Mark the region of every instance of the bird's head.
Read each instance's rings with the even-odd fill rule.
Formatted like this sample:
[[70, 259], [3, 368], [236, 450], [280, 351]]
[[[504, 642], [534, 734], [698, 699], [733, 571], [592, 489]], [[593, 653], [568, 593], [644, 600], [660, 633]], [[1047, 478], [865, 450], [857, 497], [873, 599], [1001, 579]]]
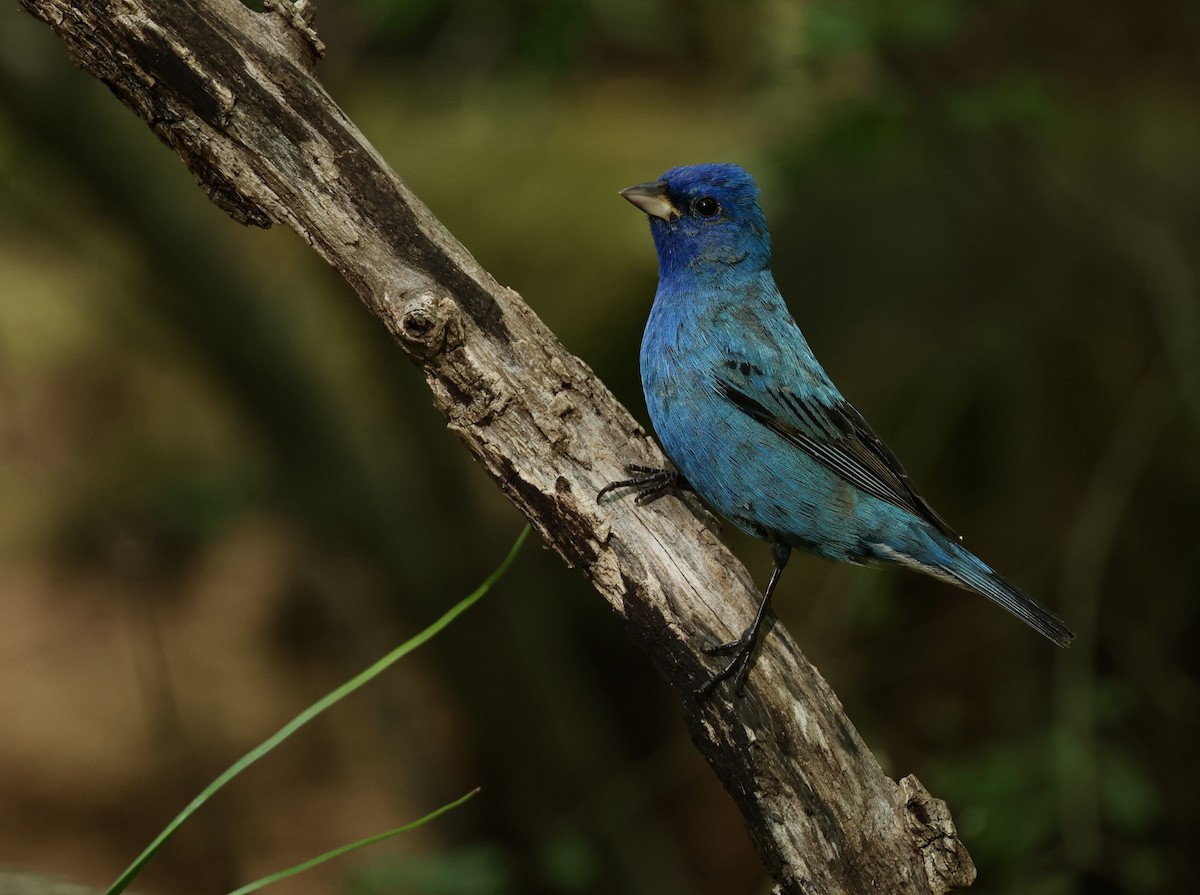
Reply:
[[770, 241], [764, 216], [758, 204], [759, 191], [752, 177], [741, 167], [724, 162], [672, 168], [655, 181], [625, 188], [620, 194], [648, 215], [660, 262], [660, 278], [667, 280], [691, 271], [693, 275], [721, 278], [759, 272], [770, 265]]

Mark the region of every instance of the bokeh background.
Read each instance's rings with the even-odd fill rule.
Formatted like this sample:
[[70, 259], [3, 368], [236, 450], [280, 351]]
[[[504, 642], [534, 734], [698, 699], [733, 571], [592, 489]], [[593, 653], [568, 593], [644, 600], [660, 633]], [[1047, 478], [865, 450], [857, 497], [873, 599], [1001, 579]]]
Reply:
[[[820, 0], [731, 4], [669, 0], [349, 0], [319, 4], [323, 82], [399, 173], [499, 280], [513, 287], [644, 421], [636, 354], [656, 275], [646, 224], [615, 192], [679, 163], [727, 159], [750, 167], [763, 187], [783, 292], [831, 375], [905, 461], [915, 482], [976, 550], [1069, 619], [1080, 637], [1061, 653], [985, 602], [905, 572], [872, 572], [799, 558], [784, 577], [777, 609], [892, 775], [915, 773], [950, 807], [981, 873], [975, 892], [1035, 895], [1192, 892], [1197, 877], [1200, 362], [1200, 6], [1186, 0], [1047, 5], [1026, 0]], [[434, 619], [500, 562], [523, 522], [444, 428], [417, 373], [345, 286], [291, 232], [241, 229], [209, 204], [179, 161], [98, 83], [73, 68], [51, 31], [6, 2], [0, 25], [0, 866], [106, 885], [200, 787], [302, 707]], [[414, 818], [480, 784], [479, 797], [422, 830], [278, 886], [288, 893], [756, 893], [770, 888], [732, 804], [688, 742], [675, 700], [584, 580], [532, 543], [500, 587], [431, 644], [301, 734], [209, 804], [154, 861], [139, 885], [145, 892], [212, 893]], [[726, 532], [760, 580], [770, 567], [764, 546]]]

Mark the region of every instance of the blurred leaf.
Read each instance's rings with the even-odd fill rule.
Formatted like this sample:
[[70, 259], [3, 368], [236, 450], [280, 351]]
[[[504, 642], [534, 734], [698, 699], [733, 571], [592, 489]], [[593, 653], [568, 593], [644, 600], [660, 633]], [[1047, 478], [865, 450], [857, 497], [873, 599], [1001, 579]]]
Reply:
[[984, 752], [950, 761], [936, 771], [936, 790], [962, 813], [963, 834], [977, 863], [983, 866], [1027, 866], [1054, 842], [1058, 819], [1055, 788], [1050, 783], [1053, 777], [1053, 754], [1045, 737], [1032, 737], [1028, 740], [993, 745]]
[[1118, 857], [1120, 870], [1125, 886], [1125, 891], [1132, 893], [1153, 892], [1164, 892], [1169, 890], [1167, 886], [1167, 871], [1163, 861], [1161, 849], [1156, 847], [1144, 847], [1127, 850]]
[[891, 154], [909, 136], [902, 99], [895, 97], [872, 96], [856, 101], [849, 101], [830, 111], [828, 122], [818, 142], [801, 150], [801, 159], [807, 157], [811, 165], [854, 165], [865, 166]]
[[1121, 831], [1128, 834], [1144, 833], [1156, 822], [1160, 814], [1160, 800], [1146, 769], [1128, 754], [1116, 747], [1110, 747], [1100, 753], [1100, 784], [1106, 817]]
[[519, 43], [519, 53], [525, 61], [551, 70], [564, 71], [580, 57], [591, 22], [587, 7], [581, 0], [544, 0], [533, 7], [535, 11], [523, 29]]
[[1014, 126], [1024, 130], [1042, 130], [1048, 128], [1059, 116], [1043, 77], [1032, 71], [1011, 71], [992, 81], [974, 88], [951, 95], [948, 100], [950, 120], [966, 131], [985, 132], [1006, 126]]
[[585, 837], [568, 832], [563, 832], [544, 844], [541, 855], [542, 875], [547, 884], [553, 887], [554, 891], [566, 893], [591, 891], [600, 877], [600, 862], [593, 846]]
[[1127, 721], [1140, 704], [1143, 698], [1135, 689], [1127, 679], [1114, 676], [1108, 676], [1097, 680], [1095, 684], [1095, 711], [1098, 724], [1103, 728], [1114, 728]]
[[433, 19], [436, 15], [446, 13], [454, 4], [449, 0], [359, 0], [364, 6], [377, 12], [380, 16], [380, 26], [397, 31], [406, 31], [415, 29]]
[[921, 2], [886, 4], [889, 37], [893, 38], [898, 45], [916, 48], [949, 41], [961, 30], [969, 12], [979, 9], [981, 5], [971, 0], [921, 0]]
[[874, 43], [878, 30], [878, 21], [866, 4], [852, 0], [819, 0], [810, 4], [804, 26], [806, 48], [809, 54], [817, 58], [840, 55], [848, 53], [865, 51]]
[[513, 892], [515, 876], [506, 849], [496, 844], [481, 844], [434, 856], [409, 857], [378, 862], [354, 874], [349, 887], [350, 895], [390, 895], [399, 891], [418, 892], [422, 895], [502, 895]]

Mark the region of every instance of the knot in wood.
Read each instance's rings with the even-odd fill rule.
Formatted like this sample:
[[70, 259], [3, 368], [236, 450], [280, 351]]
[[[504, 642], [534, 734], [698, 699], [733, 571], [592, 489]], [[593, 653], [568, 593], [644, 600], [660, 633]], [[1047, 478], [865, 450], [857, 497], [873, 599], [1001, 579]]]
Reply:
[[945, 892], [970, 886], [976, 876], [976, 869], [968, 853], [958, 838], [957, 831], [945, 802], [932, 796], [913, 774], [899, 781], [898, 797], [902, 802], [906, 827], [912, 842], [921, 855], [932, 891]]
[[457, 318], [458, 306], [449, 298], [430, 291], [423, 290], [405, 294], [399, 316], [399, 335], [412, 355], [428, 359], [453, 347], [461, 341], [461, 325]]

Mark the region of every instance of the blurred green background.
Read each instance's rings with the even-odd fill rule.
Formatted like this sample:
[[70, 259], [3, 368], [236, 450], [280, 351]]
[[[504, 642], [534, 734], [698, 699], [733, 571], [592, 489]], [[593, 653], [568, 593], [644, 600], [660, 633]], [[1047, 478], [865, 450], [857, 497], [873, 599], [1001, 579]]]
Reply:
[[[914, 575], [793, 561], [776, 603], [783, 622], [822, 671], [891, 775], [916, 774], [949, 805], [980, 871], [978, 893], [1191, 893], [1197, 876], [1200, 407], [1200, 5], [1186, 0], [1051, 5], [1022, 0], [822, 0], [733, 4], [671, 0], [352, 0], [317, 4], [328, 55], [317, 71], [338, 102], [442, 221], [644, 420], [636, 354], [656, 275], [646, 224], [615, 192], [682, 162], [735, 160], [758, 175], [775, 240], [779, 284], [830, 374], [904, 460], [916, 484], [978, 552], [1070, 620], [1080, 638], [1061, 654], [986, 602]], [[240, 229], [209, 204], [179, 161], [98, 83], [74, 69], [52, 33], [9, 2], [0, 11], [0, 723], [0, 865], [106, 885], [203, 783], [313, 699], [433, 619], [498, 564], [523, 522], [442, 425], [419, 375], [339, 280], [290, 231]], [[298, 737], [212, 802], [151, 865], [140, 888], [161, 893], [211, 893], [414, 818], [480, 784], [482, 795], [421, 831], [278, 886], [286, 893], [756, 893], [770, 888], [732, 804], [688, 742], [675, 700], [584, 580], [532, 545], [502, 585], [435, 642]], [[726, 532], [761, 581], [770, 567], [764, 546]]]

